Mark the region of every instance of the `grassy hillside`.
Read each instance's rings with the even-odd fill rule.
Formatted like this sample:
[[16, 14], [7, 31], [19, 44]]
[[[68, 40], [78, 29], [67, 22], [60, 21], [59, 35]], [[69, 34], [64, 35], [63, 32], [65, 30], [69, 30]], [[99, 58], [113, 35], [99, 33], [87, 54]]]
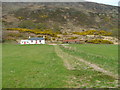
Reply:
[[[3, 3], [3, 26], [7, 28], [17, 28], [38, 29], [51, 29], [54, 31], [68, 32], [72, 32], [86, 30], [94, 29], [97, 30], [105, 30], [115, 32], [115, 34], [117, 34], [116, 32], [118, 24], [117, 22], [118, 20], [118, 7], [107, 5], [100, 4], [87, 2], [71, 3], [67, 3], [63, 2], [65, 3]], [[16, 9], [11, 9], [14, 7], [16, 7]]]

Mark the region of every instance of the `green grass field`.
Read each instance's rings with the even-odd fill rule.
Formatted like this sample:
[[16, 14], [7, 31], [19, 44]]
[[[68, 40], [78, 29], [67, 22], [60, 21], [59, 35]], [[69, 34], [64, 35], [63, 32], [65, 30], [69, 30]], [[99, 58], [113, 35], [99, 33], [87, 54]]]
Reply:
[[55, 87], [53, 88], [60, 87], [64, 87], [67, 74], [66, 76], [66, 70], [61, 59], [58, 57], [54, 51], [54, 47], [53, 46], [43, 45], [12, 45], [6, 44], [4, 45], [3, 46], [3, 88], [10, 88], [15, 87], [20, 88], [24, 87], [25, 88], [31, 87], [29, 88], [44, 88], [42, 87], [50, 88]]
[[63, 50], [73, 55], [79, 56], [80, 57], [86, 60], [96, 64], [103, 68], [105, 68], [105, 69], [110, 71], [116, 74], [118, 74], [118, 45], [106, 45], [102, 44], [104, 45], [100, 44], [102, 45], [97, 44], [99, 45], [91, 44], [83, 44], [85, 45], [81, 44], [80, 45], [78, 44], [71, 44], [70, 47], [72, 47], [76, 49], [75, 51], [67, 50], [62, 48]]
[[[68, 59], [69, 63], [76, 69], [72, 70], [68, 70], [65, 66], [63, 60], [57, 55], [55, 51], [55, 47], [62, 50], [64, 52], [74, 56], [78, 56], [83, 58], [88, 61], [92, 62], [99, 65], [104, 68], [108, 68], [107, 70], [111, 71], [116, 74], [117, 72], [117, 46], [111, 45], [106, 46], [102, 45], [95, 45], [91, 46], [87, 45], [70, 45], [68, 46], [77, 48], [77, 51], [71, 51], [58, 46], [42, 45], [21, 45], [7, 44], [3, 44], [3, 61], [2, 59], [3, 65], [3, 70], [2, 87], [5, 88], [63, 88], [67, 87], [74, 88], [100, 88], [117, 87], [117, 83], [116, 79], [110, 76], [104, 74], [100, 72], [94, 70], [83, 63], [82, 63], [78, 61], [73, 58], [65, 58], [66, 60]], [[89, 57], [85, 58], [86, 55], [89, 55]], [[96, 55], [100, 55], [98, 56], [96, 58]], [[104, 66], [104, 63], [108, 63], [106, 64]], [[90, 59], [93, 58], [94, 56], [94, 59]], [[100, 50], [99, 52], [97, 51]]]

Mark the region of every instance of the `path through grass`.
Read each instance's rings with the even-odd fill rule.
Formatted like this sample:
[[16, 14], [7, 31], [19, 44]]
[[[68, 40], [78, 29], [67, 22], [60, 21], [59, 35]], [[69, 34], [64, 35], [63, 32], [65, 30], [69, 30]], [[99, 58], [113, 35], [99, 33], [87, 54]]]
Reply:
[[[67, 52], [65, 52], [62, 50], [61, 50], [59, 46], [55, 46], [57, 52], [62, 59], [63, 57], [65, 61], [66, 60], [69, 65], [70, 66], [66, 65], [66, 61], [65, 64], [65, 66], [69, 68], [70, 67], [72, 68], [70, 72], [71, 74], [70, 79], [71, 79], [69, 83], [72, 84], [68, 86], [72, 88], [74, 87], [78, 88], [82, 87], [80, 88], [93, 88], [95, 87], [102, 88], [117, 87], [117, 82], [118, 82], [115, 77], [114, 79], [112, 75], [112, 78], [111, 75], [104, 74], [102, 71], [102, 73], [97, 70], [96, 68], [90, 67], [92, 66], [87, 63], [86, 65], [86, 61], [82, 60], [82, 61], [77, 58], [75, 57], [77, 56], [72, 55]], [[96, 67], [95, 64], [94, 66]], [[102, 68], [101, 70], [103, 70]]]
[[69, 48], [69, 50], [64, 48], [61, 48], [62, 50], [72, 55], [74, 55], [84, 59], [90, 62], [94, 63], [103, 68], [109, 71], [115, 73], [113, 74], [118, 74], [118, 46], [116, 45], [97, 45], [85, 44], [87, 45], [83, 44], [73, 44], [67, 47], [71, 47], [71, 51]]

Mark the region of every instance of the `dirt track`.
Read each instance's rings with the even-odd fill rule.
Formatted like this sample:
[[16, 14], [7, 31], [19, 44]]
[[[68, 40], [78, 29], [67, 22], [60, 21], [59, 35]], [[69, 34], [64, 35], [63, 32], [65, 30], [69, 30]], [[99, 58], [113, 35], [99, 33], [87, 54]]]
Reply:
[[78, 61], [83, 63], [97, 71], [104, 73], [104, 74], [112, 77], [117, 79], [118, 77], [119, 76], [115, 75], [112, 73], [98, 66], [97, 65], [87, 61], [76, 56], [74, 56], [62, 51], [58, 45], [56, 46], [55, 47], [55, 51], [58, 56], [63, 60], [64, 64], [65, 65], [67, 69], [71, 70], [75, 69], [74, 68], [72, 64], [70, 64], [69, 60], [72, 59], [78, 60]]

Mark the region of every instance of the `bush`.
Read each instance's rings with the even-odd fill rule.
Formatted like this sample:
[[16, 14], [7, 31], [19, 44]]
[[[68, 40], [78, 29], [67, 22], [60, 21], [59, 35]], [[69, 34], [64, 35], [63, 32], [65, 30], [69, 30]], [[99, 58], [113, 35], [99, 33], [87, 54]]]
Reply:
[[57, 37], [57, 33], [54, 32], [50, 29], [48, 29], [41, 31], [38, 29], [32, 29], [20, 28], [8, 28], [5, 30], [16, 30], [22, 32], [29, 32], [37, 34], [48, 35], [52, 36], [53, 37]]
[[99, 31], [95, 30], [87, 30], [89, 31], [77, 32], [73, 32], [73, 34], [82, 35], [99, 35], [108, 36], [113, 35], [111, 34], [113, 33], [102, 30]]
[[64, 33], [62, 34], [64, 35], [68, 35], [68, 33], [66, 32]]
[[45, 40], [51, 40], [51, 38], [47, 36], [46, 35]]
[[69, 37], [71, 38], [67, 38], [70, 39], [77, 39], [79, 37]]
[[86, 41], [87, 43], [100, 44], [113, 44], [113, 42], [107, 40], [97, 39], [93, 39], [95, 40], [90, 40]]

